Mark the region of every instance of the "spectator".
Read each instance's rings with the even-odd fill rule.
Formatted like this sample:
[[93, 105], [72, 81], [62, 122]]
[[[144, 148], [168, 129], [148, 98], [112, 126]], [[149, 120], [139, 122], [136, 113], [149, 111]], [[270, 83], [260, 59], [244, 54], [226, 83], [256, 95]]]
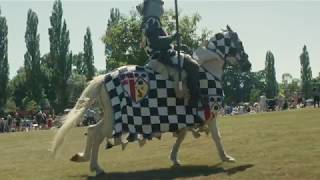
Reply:
[[40, 109], [36, 115], [35, 114], [35, 119], [38, 125], [39, 129], [43, 129], [44, 128], [46, 124], [46, 120], [44, 114]]
[[50, 114], [47, 120], [47, 128], [50, 129], [51, 129], [53, 122], [52, 116]]
[[320, 89], [319, 87], [318, 92], [314, 86], [312, 94], [313, 95], [313, 99], [314, 99], [313, 101], [314, 105], [315, 108], [317, 103], [318, 107], [320, 107], [319, 103], [320, 104], [319, 100], [320, 102]]
[[87, 121], [88, 125], [95, 124], [95, 118], [94, 120], [95, 111], [92, 109], [88, 109], [86, 113]]
[[4, 131], [2, 132], [9, 132], [8, 121], [7, 119], [4, 119], [3, 123], [4, 121]]
[[4, 118], [0, 118], [0, 133], [3, 133], [4, 131]]
[[16, 131], [20, 131], [21, 129], [21, 118], [19, 114], [17, 112], [16, 115]]
[[11, 115], [9, 114], [8, 113], [7, 120], [8, 132], [11, 132], [12, 125], [13, 119]]

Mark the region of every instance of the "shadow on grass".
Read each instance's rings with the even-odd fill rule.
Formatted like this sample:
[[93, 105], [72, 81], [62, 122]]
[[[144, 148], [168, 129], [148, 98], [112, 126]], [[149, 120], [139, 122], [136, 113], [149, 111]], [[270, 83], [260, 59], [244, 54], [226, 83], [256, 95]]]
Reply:
[[249, 168], [253, 167], [255, 165], [250, 164], [242, 165], [227, 169], [222, 168], [224, 167], [218, 167], [222, 164], [216, 164], [218, 165], [210, 166], [186, 166], [167, 168], [147, 170], [142, 171], [128, 172], [113, 172], [105, 174], [102, 174], [96, 177], [95, 176], [91, 176], [87, 177], [87, 180], [109, 180], [113, 179], [117, 180], [124, 179], [128, 179], [132, 180], [135, 179], [139, 180], [148, 179], [148, 180], [153, 179], [166, 179], [185, 178], [189, 178], [201, 176], [209, 176], [214, 174], [225, 173], [228, 175], [231, 175], [244, 171]]

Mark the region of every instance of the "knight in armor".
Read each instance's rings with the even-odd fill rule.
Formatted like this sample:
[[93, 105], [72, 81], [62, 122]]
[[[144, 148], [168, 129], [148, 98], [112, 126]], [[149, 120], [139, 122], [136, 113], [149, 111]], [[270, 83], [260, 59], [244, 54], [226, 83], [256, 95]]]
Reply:
[[[151, 60], [157, 60], [162, 63], [169, 66], [176, 68], [180, 68], [178, 61], [172, 59], [177, 53], [171, 44], [173, 41], [177, 39], [178, 34], [168, 35], [162, 26], [160, 19], [164, 12], [163, 4], [164, 5], [163, 0], [144, 0], [141, 4], [136, 7], [138, 11], [143, 18], [142, 20], [141, 29], [143, 34], [142, 47], [146, 49], [146, 51], [149, 56]], [[182, 61], [182, 67], [187, 73], [187, 86], [189, 90], [191, 96], [189, 100], [189, 105], [197, 108], [200, 97], [200, 88], [198, 84], [199, 79], [199, 75], [198, 70], [199, 70], [199, 66], [190, 56], [186, 56]]]

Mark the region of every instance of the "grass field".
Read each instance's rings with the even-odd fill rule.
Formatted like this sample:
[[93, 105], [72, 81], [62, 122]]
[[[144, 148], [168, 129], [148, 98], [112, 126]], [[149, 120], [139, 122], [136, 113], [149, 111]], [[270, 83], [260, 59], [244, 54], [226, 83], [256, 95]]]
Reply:
[[175, 139], [169, 134], [165, 135], [161, 141], [155, 139], [147, 143], [142, 149], [135, 143], [129, 144], [126, 150], [122, 152], [119, 146], [106, 151], [101, 145], [100, 158], [101, 164], [108, 174], [97, 178], [89, 171], [89, 163], [73, 163], [68, 160], [74, 153], [81, 151], [85, 143], [84, 128], [77, 128], [73, 129], [57, 159], [53, 159], [51, 154], [47, 151], [55, 131], [36, 131], [25, 133], [0, 134], [0, 180], [66, 180], [134, 179], [213, 179], [260, 180], [264, 179], [269, 180], [277, 179], [292, 180], [299, 180], [320, 179], [320, 109], [307, 108], [299, 110], [227, 117], [220, 119], [220, 128], [225, 148], [229, 154], [236, 158], [237, 163], [221, 163], [212, 140], [204, 135], [195, 140], [190, 133], [182, 145], [180, 153], [181, 167], [172, 169], [168, 156]]

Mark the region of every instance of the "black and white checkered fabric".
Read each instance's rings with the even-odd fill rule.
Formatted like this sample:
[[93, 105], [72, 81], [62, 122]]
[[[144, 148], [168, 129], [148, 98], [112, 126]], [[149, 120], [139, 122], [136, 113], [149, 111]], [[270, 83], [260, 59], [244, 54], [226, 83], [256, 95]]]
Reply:
[[216, 53], [224, 59], [232, 50], [236, 50], [237, 46], [237, 41], [241, 42], [238, 40], [236, 33], [227, 31], [225, 31], [223, 32], [215, 34], [212, 38], [211, 37], [206, 48]]
[[208, 103], [204, 107], [192, 108], [182, 99], [177, 98], [175, 94], [175, 83], [171, 78], [167, 79], [160, 74], [147, 67], [133, 66], [127, 66], [115, 70], [105, 76], [105, 86], [109, 94], [114, 114], [114, 137], [119, 137], [126, 133], [143, 135], [144, 138], [152, 138], [153, 133], [173, 132], [186, 127], [197, 127], [202, 126], [209, 117], [213, 106], [217, 104], [221, 105], [223, 97], [223, 93], [220, 80], [200, 67], [200, 79], [199, 83], [202, 95]]

